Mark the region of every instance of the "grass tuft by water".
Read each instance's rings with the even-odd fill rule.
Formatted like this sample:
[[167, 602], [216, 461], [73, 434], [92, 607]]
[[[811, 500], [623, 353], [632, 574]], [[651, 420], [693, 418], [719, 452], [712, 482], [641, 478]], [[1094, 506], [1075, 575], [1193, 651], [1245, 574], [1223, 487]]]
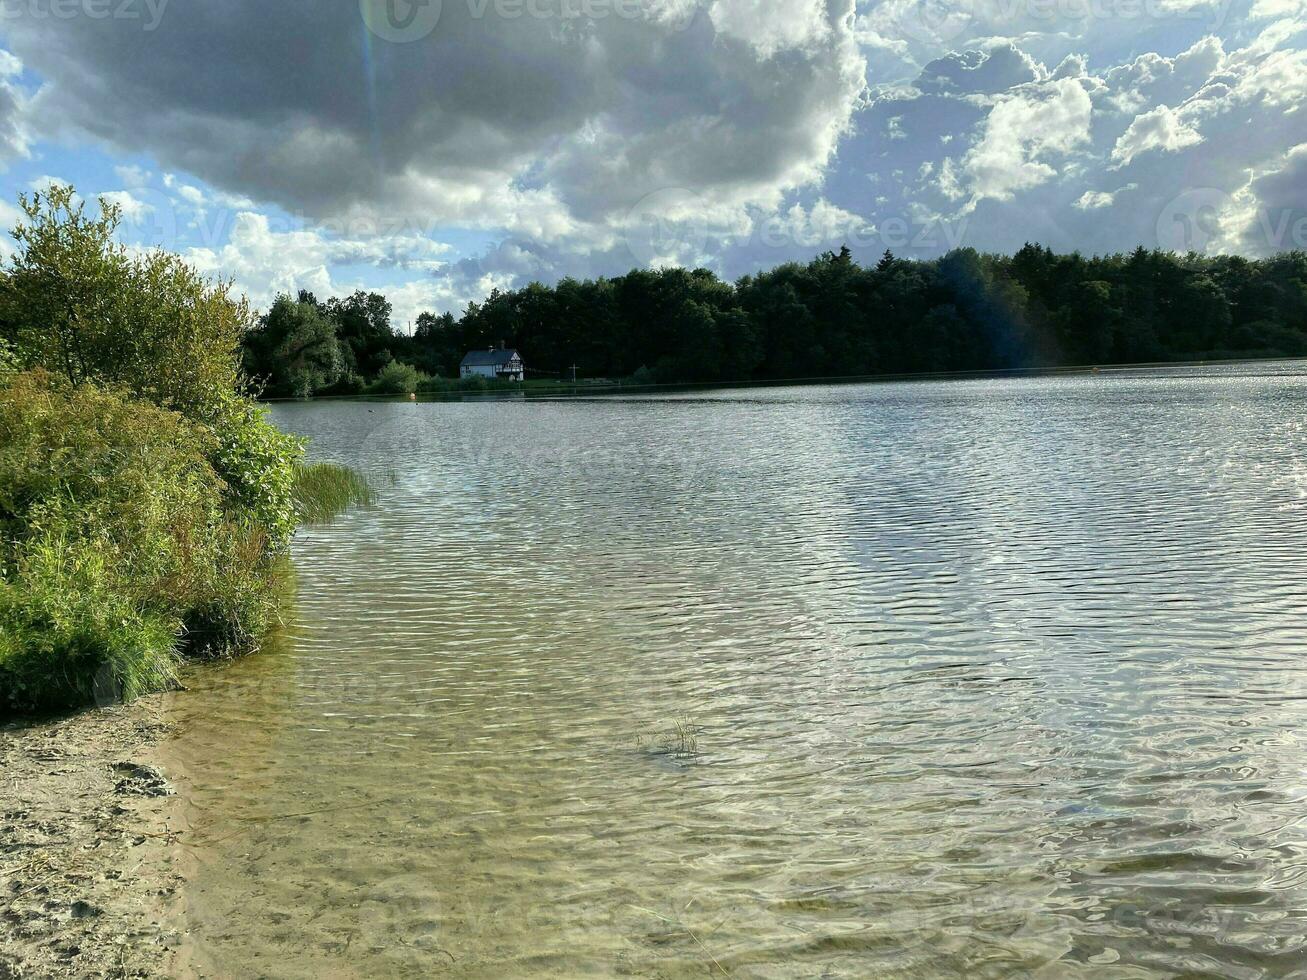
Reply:
[[700, 755], [699, 742], [700, 727], [690, 717], [686, 716], [675, 720], [668, 731], [637, 735], [637, 744], [655, 755], [668, 756], [679, 761], [686, 761], [694, 759]]
[[353, 506], [374, 504], [375, 492], [366, 477], [352, 469], [331, 462], [297, 465], [294, 497], [297, 511], [302, 522], [306, 524], [319, 524], [328, 522]]

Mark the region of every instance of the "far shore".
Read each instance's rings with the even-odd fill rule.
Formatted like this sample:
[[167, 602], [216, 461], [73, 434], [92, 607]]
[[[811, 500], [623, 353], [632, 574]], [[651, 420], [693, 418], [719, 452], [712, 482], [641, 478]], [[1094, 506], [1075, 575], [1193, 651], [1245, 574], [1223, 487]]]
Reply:
[[951, 372], [882, 374], [752, 380], [733, 382], [688, 382], [648, 384], [604, 380], [569, 382], [530, 380], [520, 383], [506, 383], [482, 390], [450, 390], [409, 393], [371, 393], [313, 396], [309, 398], [260, 398], [263, 404], [292, 404], [310, 402], [357, 402], [502, 400], [506, 396], [537, 399], [598, 397], [703, 391], [763, 389], [808, 386], [980, 380], [1008, 378], [1107, 375], [1141, 371], [1186, 370], [1286, 363], [1298, 364], [1307, 373], [1307, 357], [1239, 358], [976, 370]]

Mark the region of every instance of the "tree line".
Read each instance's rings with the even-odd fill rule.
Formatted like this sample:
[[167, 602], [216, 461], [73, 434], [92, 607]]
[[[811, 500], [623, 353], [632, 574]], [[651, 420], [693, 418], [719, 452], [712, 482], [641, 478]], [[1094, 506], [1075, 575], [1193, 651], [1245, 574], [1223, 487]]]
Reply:
[[320, 301], [310, 293], [279, 297], [244, 340], [246, 369], [271, 395], [296, 396], [418, 390], [431, 379], [456, 377], [466, 351], [503, 345], [519, 349], [531, 376], [571, 378], [573, 364], [581, 378], [633, 379], [645, 383], [711, 382], [1307, 355], [1307, 252], [1294, 251], [1259, 260], [1150, 251], [1087, 257], [1028, 244], [1011, 257], [961, 249], [929, 261], [899, 259], [888, 251], [875, 266], [860, 266], [846, 248], [727, 282], [705, 269], [636, 270], [614, 278], [527, 285], [470, 303], [462, 315], [423, 313], [410, 336], [392, 330], [390, 304], [376, 292]]

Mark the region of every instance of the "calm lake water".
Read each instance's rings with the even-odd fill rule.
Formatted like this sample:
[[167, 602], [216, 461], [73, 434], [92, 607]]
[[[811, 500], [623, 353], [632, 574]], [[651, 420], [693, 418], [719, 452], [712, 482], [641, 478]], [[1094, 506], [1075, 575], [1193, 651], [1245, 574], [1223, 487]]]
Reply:
[[175, 698], [196, 868], [188, 893], [197, 964], [207, 975], [297, 977], [475, 977], [1286, 976], [1307, 970], [1307, 370], [1286, 364], [1071, 377], [770, 389], [600, 400], [278, 406], [276, 422], [312, 438], [313, 455], [361, 467], [382, 482], [380, 502], [297, 540], [298, 615], [281, 650], [188, 677], [190, 692]]

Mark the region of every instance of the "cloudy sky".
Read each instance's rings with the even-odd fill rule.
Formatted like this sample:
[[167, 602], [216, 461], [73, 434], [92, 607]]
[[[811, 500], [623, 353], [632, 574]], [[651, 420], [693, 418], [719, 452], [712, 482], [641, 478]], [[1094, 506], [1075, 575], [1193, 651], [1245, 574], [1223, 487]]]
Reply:
[[127, 244], [165, 246], [236, 282], [260, 306], [279, 292], [308, 287], [324, 297], [365, 286], [390, 295], [401, 330], [420, 310], [457, 310], [493, 288], [670, 263], [707, 266], [730, 278], [846, 243], [865, 261], [884, 252], [931, 257], [958, 245], [1009, 252], [1028, 240], [1092, 253], [1145, 246], [1261, 255], [1307, 243], [1307, 0], [250, 0], [0, 0], [0, 199], [0, 217], [10, 226], [17, 194], [58, 181], [121, 205]]

